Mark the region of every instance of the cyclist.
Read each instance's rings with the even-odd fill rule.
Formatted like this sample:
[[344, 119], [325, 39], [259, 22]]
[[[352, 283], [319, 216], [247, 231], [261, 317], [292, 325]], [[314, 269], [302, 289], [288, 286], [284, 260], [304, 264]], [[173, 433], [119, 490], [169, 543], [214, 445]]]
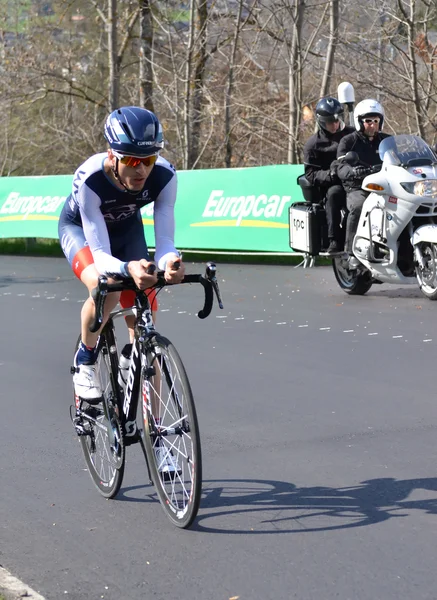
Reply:
[[[343, 138], [339, 144], [337, 152], [338, 162], [337, 172], [346, 191], [348, 215], [346, 226], [346, 232], [345, 251], [350, 254], [349, 263], [350, 268], [356, 269], [360, 262], [352, 254], [352, 245], [358, 226], [362, 207], [368, 194], [361, 186], [364, 179], [372, 171], [372, 167], [383, 164], [378, 151], [381, 140], [391, 135], [382, 132], [385, 117], [383, 106], [375, 99], [365, 99], [357, 104], [354, 111], [354, 123], [356, 131]], [[353, 165], [343, 159], [350, 150], [358, 154], [358, 162]]]
[[315, 111], [318, 131], [308, 139], [304, 147], [304, 160], [305, 176], [309, 183], [320, 191], [321, 199], [325, 204], [329, 243], [327, 253], [332, 255], [343, 251], [344, 239], [340, 229], [341, 217], [341, 210], [346, 204], [346, 194], [332, 164], [336, 159], [338, 145], [341, 139], [355, 130], [351, 127], [346, 126], [343, 120], [344, 108], [338, 100], [332, 97], [324, 97], [317, 103]]
[[[59, 237], [63, 251], [77, 277], [83, 282], [90, 292], [96, 286], [100, 273], [112, 278], [132, 277], [139, 288], [145, 290], [157, 282], [156, 274], [148, 274], [148, 267], [152, 264], [146, 243], [140, 208], [154, 202], [155, 260], [159, 269], [165, 270], [165, 279], [170, 283], [178, 283], [183, 279], [185, 269], [180, 256], [174, 245], [174, 211], [177, 187], [177, 176], [174, 167], [159, 155], [164, 146], [162, 126], [154, 113], [141, 107], [127, 106], [113, 111], [106, 120], [104, 136], [109, 146], [108, 151], [92, 155], [75, 171], [71, 193], [67, 198], [59, 219]], [[95, 314], [94, 301], [90, 295], [83, 305], [81, 313], [81, 342], [74, 360], [75, 371], [73, 378], [75, 394], [90, 403], [98, 402], [103, 394], [96, 366], [97, 356], [96, 348], [99, 334], [88, 331]], [[134, 292], [112, 293], [106, 298], [103, 325], [119, 300], [123, 307], [133, 306]], [[154, 317], [157, 310], [156, 298], [152, 292], [149, 296]], [[126, 317], [132, 343], [134, 317]], [[127, 353], [130, 349], [128, 344], [122, 352]]]

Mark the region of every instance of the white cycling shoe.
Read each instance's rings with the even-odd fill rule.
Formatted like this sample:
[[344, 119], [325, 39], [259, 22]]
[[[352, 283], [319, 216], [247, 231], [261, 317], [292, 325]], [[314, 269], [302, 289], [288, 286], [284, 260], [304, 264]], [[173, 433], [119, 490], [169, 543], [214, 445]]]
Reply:
[[73, 382], [75, 394], [80, 398], [90, 402], [100, 400], [103, 394], [99, 375], [97, 371], [97, 365], [88, 365], [82, 364], [77, 367], [78, 370], [73, 374]]
[[176, 477], [176, 474], [181, 475], [182, 471], [178, 464], [177, 458], [164, 446], [156, 446], [154, 450], [155, 451], [155, 455], [157, 467], [159, 474], [166, 479], [171, 479]]

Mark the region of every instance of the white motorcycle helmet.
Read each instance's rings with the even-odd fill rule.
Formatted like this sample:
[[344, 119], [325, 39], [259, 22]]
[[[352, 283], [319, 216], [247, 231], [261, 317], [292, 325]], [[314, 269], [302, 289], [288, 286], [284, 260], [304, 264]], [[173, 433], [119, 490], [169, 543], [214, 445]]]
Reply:
[[365, 99], [357, 104], [354, 111], [354, 124], [357, 131], [364, 131], [364, 127], [362, 121], [363, 117], [368, 116], [375, 115], [380, 117], [379, 130], [381, 132], [383, 128], [384, 118], [384, 110], [381, 104], [377, 100], [373, 99]]

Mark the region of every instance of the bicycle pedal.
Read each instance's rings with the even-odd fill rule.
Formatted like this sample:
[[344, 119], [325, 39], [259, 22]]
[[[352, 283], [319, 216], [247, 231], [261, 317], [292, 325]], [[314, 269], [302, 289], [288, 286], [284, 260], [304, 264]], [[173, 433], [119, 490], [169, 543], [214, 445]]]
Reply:
[[82, 436], [91, 435], [91, 431], [86, 430], [86, 429], [83, 422], [81, 417], [77, 417], [73, 419], [73, 425], [75, 429], [78, 436]]
[[94, 405], [91, 405], [81, 410], [84, 417], [88, 417], [92, 419], [96, 419], [103, 414], [103, 411], [98, 407]]

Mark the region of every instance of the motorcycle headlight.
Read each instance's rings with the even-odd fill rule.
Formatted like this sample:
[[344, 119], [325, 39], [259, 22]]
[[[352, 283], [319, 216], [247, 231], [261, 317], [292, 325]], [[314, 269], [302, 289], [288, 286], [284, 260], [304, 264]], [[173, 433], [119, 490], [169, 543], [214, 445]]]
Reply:
[[405, 182], [400, 184], [408, 193], [413, 194], [419, 196], [424, 196], [428, 197], [437, 198], [437, 180], [423, 180], [415, 182]]

